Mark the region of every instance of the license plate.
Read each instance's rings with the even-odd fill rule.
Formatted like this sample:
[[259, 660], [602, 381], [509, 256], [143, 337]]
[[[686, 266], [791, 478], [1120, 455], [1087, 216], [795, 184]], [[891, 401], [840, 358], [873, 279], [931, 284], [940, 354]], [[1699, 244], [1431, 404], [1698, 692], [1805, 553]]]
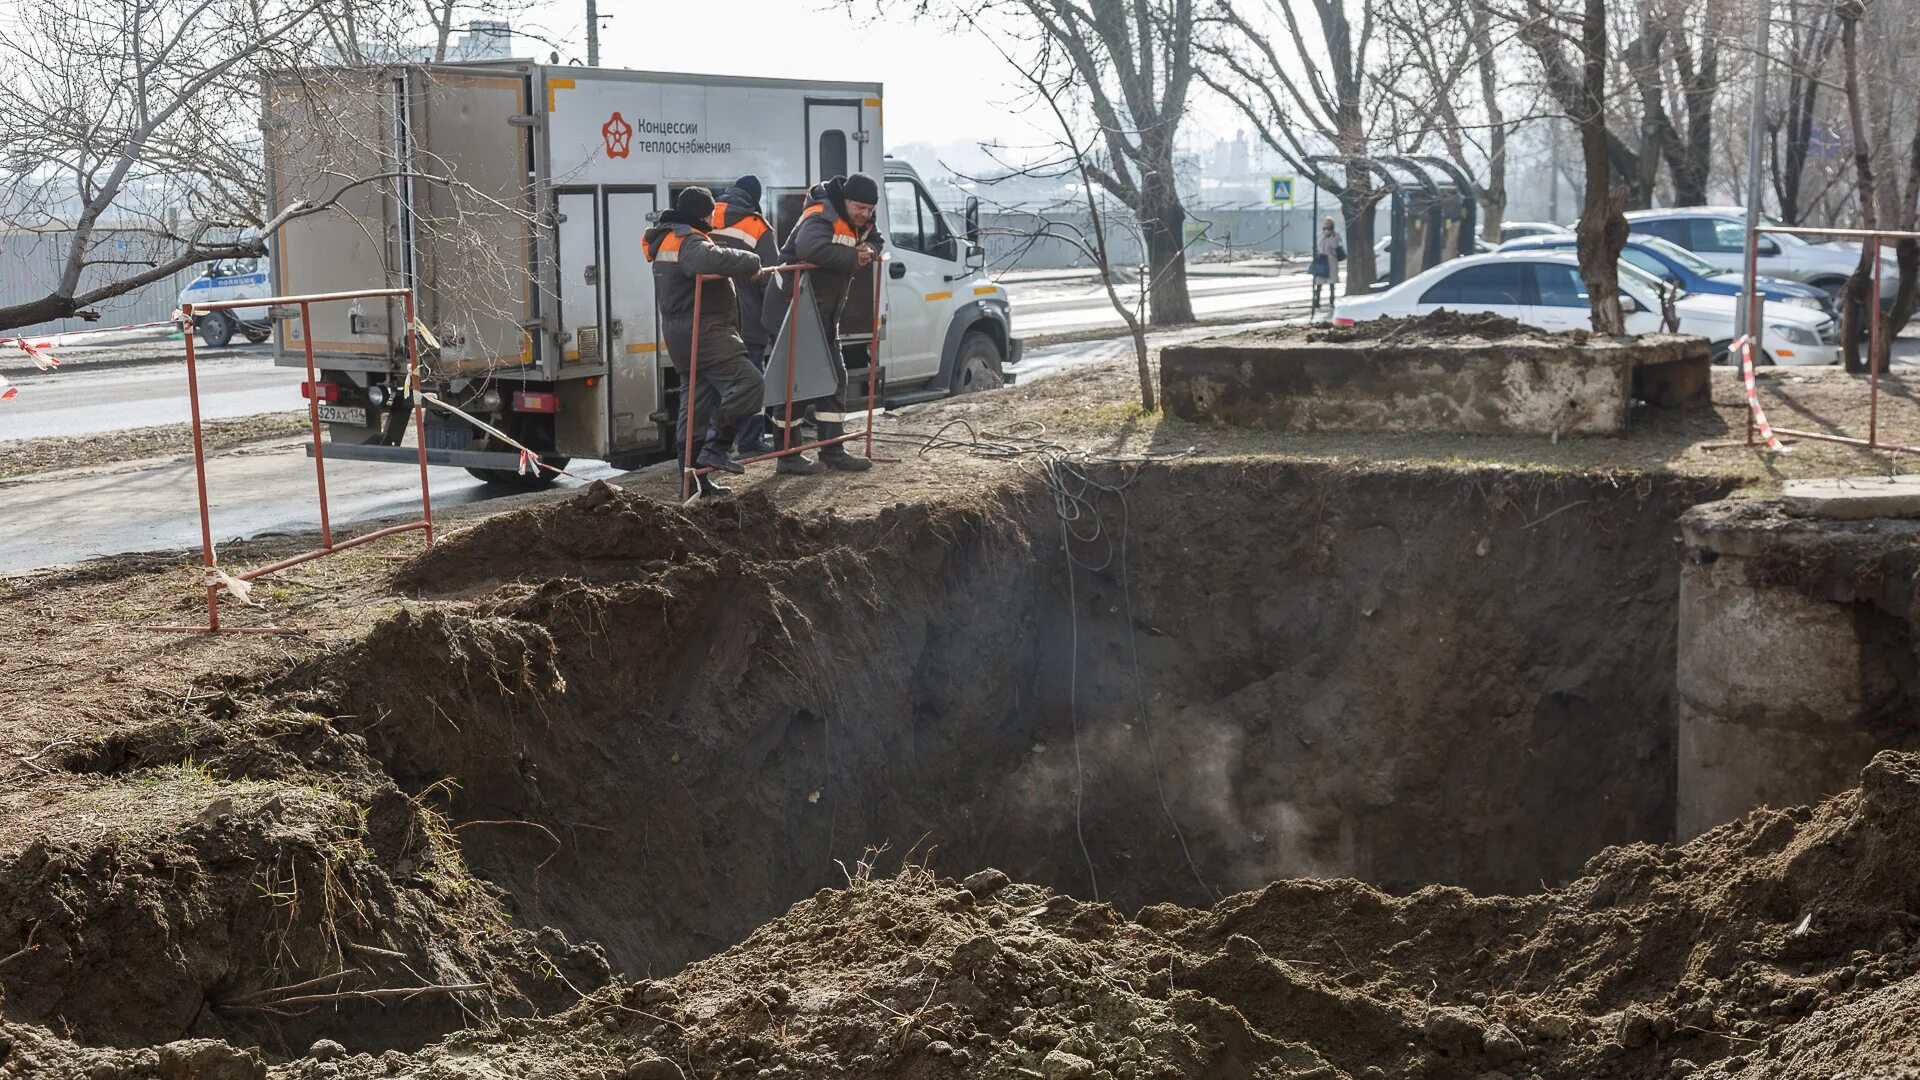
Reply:
[[318, 417], [322, 422], [346, 424], [363, 427], [367, 426], [367, 411], [366, 407], [323, 404], [317, 405]]

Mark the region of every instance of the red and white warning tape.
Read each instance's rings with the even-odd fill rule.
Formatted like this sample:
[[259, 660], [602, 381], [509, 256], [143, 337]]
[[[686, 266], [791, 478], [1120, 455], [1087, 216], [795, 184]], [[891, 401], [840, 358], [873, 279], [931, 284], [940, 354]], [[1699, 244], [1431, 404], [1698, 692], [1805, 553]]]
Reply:
[[1741, 357], [1741, 371], [1749, 407], [1755, 427], [1764, 440], [1769, 450], [1782, 453], [1791, 452], [1793, 448], [1782, 443], [1772, 430], [1760, 402], [1755, 377], [1752, 343], [1748, 336], [1742, 335], [1728, 347], [1732, 350], [1739, 350]]
[[[60, 366], [60, 361], [51, 351], [53, 339], [58, 338], [64, 344], [70, 343], [70, 339], [121, 333], [129, 331], [165, 327], [179, 328], [183, 318], [177, 313], [172, 319], [152, 322], [28, 337], [14, 337], [0, 338], [0, 348], [16, 348], [27, 355], [39, 370], [46, 371]], [[18, 388], [11, 385], [4, 377], [0, 375], [0, 401], [12, 400], [18, 393]]]

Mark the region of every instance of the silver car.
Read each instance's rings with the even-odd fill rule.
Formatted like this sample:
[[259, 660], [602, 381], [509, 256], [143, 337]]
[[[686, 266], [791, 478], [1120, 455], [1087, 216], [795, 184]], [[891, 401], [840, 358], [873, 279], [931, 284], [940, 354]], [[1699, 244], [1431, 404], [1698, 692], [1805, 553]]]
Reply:
[[[1743, 207], [1689, 207], [1628, 212], [1626, 216], [1634, 233], [1649, 233], [1674, 242], [1720, 268], [1744, 272], [1746, 227]], [[1758, 247], [1758, 270], [1763, 275], [1792, 279], [1816, 286], [1837, 297], [1859, 260], [1859, 244], [1846, 242], [1818, 242], [1788, 234], [1761, 234]], [[1897, 272], [1890, 247], [1883, 248], [1882, 305], [1889, 305], [1897, 288]], [[1763, 222], [1772, 226], [1780, 223], [1763, 215]]]

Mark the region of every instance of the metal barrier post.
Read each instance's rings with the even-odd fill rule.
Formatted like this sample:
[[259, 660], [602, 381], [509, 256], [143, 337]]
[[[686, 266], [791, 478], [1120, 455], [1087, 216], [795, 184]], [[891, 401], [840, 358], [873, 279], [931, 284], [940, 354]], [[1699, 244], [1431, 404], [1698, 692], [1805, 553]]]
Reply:
[[[207, 626], [156, 625], [143, 628], [158, 632], [282, 634], [296, 631], [274, 626], [223, 626], [220, 621], [219, 593], [231, 583], [251, 581], [277, 571], [391, 535], [422, 529], [430, 546], [433, 540], [424, 428], [423, 394], [415, 386], [414, 408], [421, 475], [422, 519], [375, 530], [335, 543], [332, 538], [324, 472], [324, 444], [319, 427], [315, 361], [310, 319], [310, 304], [367, 298], [403, 298], [408, 324], [409, 385], [415, 384], [419, 377], [418, 349], [414, 324], [414, 299], [410, 289], [386, 289], [182, 304], [180, 311], [184, 330], [188, 389], [202, 540], [203, 569], [207, 572]], [[225, 575], [218, 570], [212, 535], [202, 412], [199, 401], [194, 318], [198, 313], [257, 307], [298, 307], [307, 376], [310, 427], [313, 433], [317, 491], [320, 502], [322, 546], [242, 573]]]
[[797, 322], [801, 281], [806, 269], [795, 269], [791, 294], [789, 318], [789, 354], [786, 373], [785, 404], [781, 451], [791, 451], [792, 445], [795, 370], [797, 366]]
[[[420, 386], [420, 371], [414, 295], [409, 289], [403, 297], [403, 308], [407, 326], [408, 368], [407, 386], [411, 391], [421, 487], [421, 500], [424, 528], [425, 545], [430, 548], [434, 542], [429, 490], [427, 448], [425, 444], [424, 403]], [[311, 349], [309, 336], [309, 357]]]
[[[1877, 416], [1878, 378], [1881, 356], [1883, 328], [1881, 303], [1882, 267], [1880, 256], [1880, 239], [1875, 235], [1868, 248], [1873, 267], [1872, 293], [1870, 298], [1871, 312], [1868, 347], [1868, 358], [1870, 389], [1870, 402], [1868, 447], [1875, 447], [1877, 443]], [[1890, 342], [1886, 353], [1890, 362]]]
[[315, 367], [310, 317], [310, 304], [303, 302], [299, 306], [306, 374], [306, 393], [309, 403], [309, 413], [314, 449], [314, 464], [319, 504], [322, 548], [332, 549], [332, 542], [325, 474], [323, 442], [318, 411], [318, 384]]
[[209, 630], [219, 630], [218, 594], [219, 588], [211, 579], [216, 564], [210, 525], [209, 497], [206, 476], [202, 421], [197, 388], [197, 369], [194, 339], [195, 329], [193, 304], [182, 304], [182, 309], [191, 417], [191, 424], [200, 519], [203, 543], [203, 565], [209, 579], [206, 584]]
[[877, 255], [873, 262], [874, 278], [874, 294], [871, 312], [871, 337], [869, 350], [868, 393], [865, 432], [865, 454], [870, 461], [873, 457], [873, 426], [877, 384], [880, 376], [879, 350], [880, 346], [882, 287], [885, 276], [884, 272], [885, 258]]
[[704, 285], [707, 275], [696, 275], [692, 316], [692, 328], [687, 379], [682, 389], [682, 411], [684, 434], [684, 454], [682, 468], [682, 501], [691, 497], [691, 492], [698, 468], [693, 451], [695, 420], [695, 404], [698, 391], [697, 376], [700, 318]]

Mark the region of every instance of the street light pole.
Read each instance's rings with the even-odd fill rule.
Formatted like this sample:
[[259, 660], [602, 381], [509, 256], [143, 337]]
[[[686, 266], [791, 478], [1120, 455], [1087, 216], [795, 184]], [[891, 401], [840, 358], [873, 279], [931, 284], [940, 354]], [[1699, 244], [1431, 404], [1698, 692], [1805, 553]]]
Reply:
[[587, 65], [591, 67], [599, 67], [599, 17], [597, 9], [597, 0], [586, 0]]

